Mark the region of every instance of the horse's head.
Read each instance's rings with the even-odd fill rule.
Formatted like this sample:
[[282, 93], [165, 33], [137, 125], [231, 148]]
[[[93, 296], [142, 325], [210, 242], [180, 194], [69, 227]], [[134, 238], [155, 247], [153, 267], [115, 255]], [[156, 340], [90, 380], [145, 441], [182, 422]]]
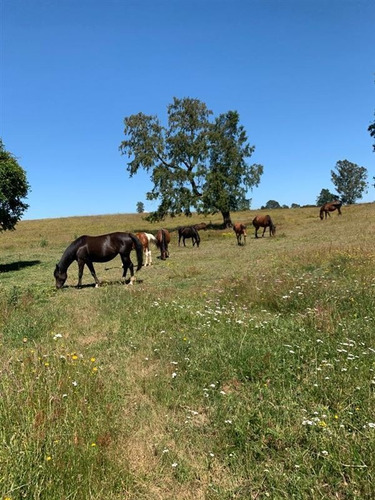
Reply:
[[274, 225], [270, 227], [271, 231], [271, 234], [274, 236], [276, 232], [276, 226]]
[[67, 278], [67, 273], [66, 271], [64, 272], [61, 271], [58, 264], [56, 264], [56, 267], [54, 271], [54, 275], [56, 282], [56, 288], [58, 289], [62, 288]]

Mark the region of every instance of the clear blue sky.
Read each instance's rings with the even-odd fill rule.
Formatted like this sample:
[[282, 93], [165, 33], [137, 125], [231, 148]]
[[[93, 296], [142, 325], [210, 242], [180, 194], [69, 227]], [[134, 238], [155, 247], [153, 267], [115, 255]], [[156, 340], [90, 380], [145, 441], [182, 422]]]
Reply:
[[[375, 116], [375, 2], [371, 0], [28, 0], [1, 0], [1, 135], [6, 148], [17, 156], [27, 175], [31, 187], [25, 219], [135, 212], [137, 201], [143, 201], [147, 211], [157, 208], [144, 197], [151, 185], [147, 174], [142, 172], [130, 179], [126, 169], [127, 158], [119, 154], [118, 147], [123, 138], [123, 118], [135, 113], [156, 114], [165, 123], [167, 105], [176, 97], [193, 97], [204, 101], [215, 115], [236, 109], [256, 151], [249, 162], [265, 165], [260, 186], [251, 193], [253, 209], [272, 199], [286, 205], [315, 203], [322, 187], [334, 191], [330, 173], [338, 160], [346, 159], [368, 169], [370, 181], [375, 174], [375, 156], [367, 128]], [[375, 190], [372, 186], [362, 201], [375, 201]]]

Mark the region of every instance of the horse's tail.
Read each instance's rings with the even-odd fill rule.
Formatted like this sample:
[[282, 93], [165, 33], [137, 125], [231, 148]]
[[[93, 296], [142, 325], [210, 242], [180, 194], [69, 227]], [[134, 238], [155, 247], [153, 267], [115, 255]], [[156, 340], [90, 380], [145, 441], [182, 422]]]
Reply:
[[137, 256], [137, 260], [138, 264], [136, 270], [138, 271], [142, 268], [143, 258], [143, 247], [141, 243], [136, 235], [132, 233], [128, 233], [133, 242], [133, 244], [135, 248]]
[[151, 233], [146, 233], [149, 243], [151, 243], [155, 246], [157, 247], [157, 240], [154, 235], [150, 234]]
[[165, 232], [162, 228], [161, 233], [161, 252], [162, 258], [164, 261], [163, 256], [165, 259], [166, 253], [166, 237]]

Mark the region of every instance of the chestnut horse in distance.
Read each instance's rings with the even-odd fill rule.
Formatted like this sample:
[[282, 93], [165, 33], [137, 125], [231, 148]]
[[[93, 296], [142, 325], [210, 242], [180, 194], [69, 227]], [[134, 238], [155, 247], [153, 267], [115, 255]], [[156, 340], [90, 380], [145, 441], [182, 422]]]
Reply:
[[233, 225], [233, 229], [235, 233], [237, 240], [238, 245], [245, 245], [246, 243], [246, 235], [247, 237], [246, 229], [246, 225], [245, 225], [242, 223], [236, 223]]
[[341, 208], [342, 204], [341, 201], [337, 200], [335, 201], [329, 202], [324, 204], [320, 209], [320, 219], [323, 220], [323, 218], [327, 219], [327, 214], [330, 218], [330, 213], [328, 212], [334, 212], [332, 211], [338, 210], [338, 215], [341, 215]]
[[270, 236], [274, 236], [276, 232], [276, 227], [273, 223], [272, 218], [268, 215], [259, 215], [254, 218], [252, 222], [254, 227], [255, 227], [255, 238], [259, 238], [258, 237], [257, 233], [260, 227], [264, 228], [262, 236], [263, 238], [266, 231], [267, 227], [269, 227], [269, 230]]

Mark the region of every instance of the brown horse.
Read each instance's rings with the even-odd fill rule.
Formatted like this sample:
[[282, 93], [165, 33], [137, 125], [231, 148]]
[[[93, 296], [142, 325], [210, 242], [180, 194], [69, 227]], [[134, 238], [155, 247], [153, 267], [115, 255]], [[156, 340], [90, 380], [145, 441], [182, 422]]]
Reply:
[[329, 202], [324, 204], [320, 209], [320, 219], [323, 220], [323, 218], [327, 219], [327, 214], [330, 218], [330, 213], [328, 212], [334, 212], [332, 211], [338, 210], [338, 215], [341, 215], [341, 208], [342, 204], [341, 201], [337, 200], [335, 201]]
[[137, 271], [141, 269], [142, 265], [142, 246], [138, 238], [132, 233], [116, 232], [99, 236], [89, 236], [85, 235], [81, 236], [74, 241], [67, 247], [55, 269], [54, 274], [56, 282], [56, 288], [61, 288], [64, 284], [67, 278], [67, 270], [75, 259], [78, 264], [78, 282], [77, 287], [81, 287], [82, 278], [84, 265], [86, 264], [95, 280], [96, 286], [100, 285], [94, 269], [93, 262], [107, 262], [111, 260], [119, 254], [121, 258], [123, 267], [123, 277], [124, 279], [129, 268], [131, 275], [130, 283], [132, 284], [134, 280], [134, 267], [130, 257], [131, 250], [135, 247], [138, 261]]
[[[246, 229], [246, 225], [245, 225], [241, 223], [235, 223], [233, 227], [237, 240], [238, 245], [245, 245], [246, 243], [246, 235], [247, 237]], [[243, 243], [242, 241], [243, 238]]]
[[145, 266], [152, 265], [152, 259], [151, 246], [152, 244], [156, 246], [157, 246], [157, 242], [155, 236], [149, 233], [141, 232], [137, 233], [136, 234], [142, 245], [145, 258], [144, 260], [144, 264]]
[[178, 246], [180, 246], [180, 242], [182, 238], [183, 242], [183, 245], [186, 246], [185, 241], [187, 239], [191, 238], [193, 246], [196, 244], [198, 248], [199, 247], [200, 241], [200, 237], [198, 231], [195, 226], [184, 226], [178, 228], [178, 235], [179, 237], [178, 242]]
[[254, 218], [252, 222], [254, 227], [255, 227], [255, 238], [259, 238], [258, 237], [257, 233], [260, 227], [264, 228], [262, 236], [263, 237], [268, 226], [269, 230], [270, 236], [274, 236], [276, 232], [276, 227], [273, 223], [271, 217], [268, 215], [259, 215]]
[[168, 246], [170, 242], [170, 234], [168, 230], [166, 229], [159, 229], [156, 235], [157, 245], [160, 250], [161, 254], [160, 259], [165, 260], [169, 257], [169, 253]]
[[198, 224], [196, 224], [193, 226], [197, 231], [201, 230], [205, 230], [206, 232], [207, 228], [207, 224], [203, 222], [202, 222]]

